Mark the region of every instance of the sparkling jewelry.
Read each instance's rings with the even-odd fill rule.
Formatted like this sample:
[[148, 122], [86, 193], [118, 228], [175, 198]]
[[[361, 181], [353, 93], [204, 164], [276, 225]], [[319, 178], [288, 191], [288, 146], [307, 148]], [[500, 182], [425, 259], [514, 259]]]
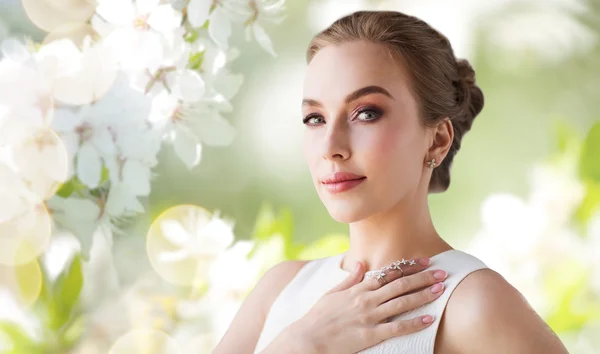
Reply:
[[385, 278], [385, 274], [386, 276], [385, 270], [380, 270], [375, 276], [378, 281], [382, 286], [387, 284], [388, 283], [386, 279]]
[[379, 269], [365, 272], [365, 277], [375, 277], [383, 286], [388, 281], [385, 279], [386, 271], [391, 270], [399, 270], [401, 273], [401, 277], [405, 276], [403, 269], [399, 266], [404, 265], [416, 265], [416, 261], [412, 260], [405, 260], [403, 257], [402, 260], [395, 261], [390, 264], [383, 267]]
[[437, 163], [436, 165], [435, 158], [431, 159], [433, 160], [427, 162], [427, 163], [430, 168], [432, 168], [436, 167]]

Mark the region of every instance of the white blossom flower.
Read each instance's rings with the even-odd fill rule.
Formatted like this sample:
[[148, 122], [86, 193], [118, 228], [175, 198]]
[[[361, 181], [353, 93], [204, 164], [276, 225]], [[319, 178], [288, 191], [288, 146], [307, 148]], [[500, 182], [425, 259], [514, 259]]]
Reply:
[[97, 9], [97, 14], [113, 28], [104, 32], [108, 32], [105, 38], [107, 45], [113, 49], [117, 55], [123, 69], [127, 71], [147, 68], [153, 71], [158, 70], [165, 55], [164, 43], [165, 36], [176, 30], [181, 24], [182, 14], [173, 8], [171, 4], [165, 4], [158, 0], [139, 0], [135, 1], [125, 0], [100, 0]]
[[203, 26], [205, 22], [209, 19], [210, 9], [213, 3], [213, 0], [190, 0], [187, 7], [187, 11], [188, 15], [187, 18], [190, 23], [193, 27], [199, 27]]
[[48, 83], [40, 72], [40, 68], [36, 63], [30, 48], [18, 41], [11, 39], [2, 42], [2, 50], [4, 57], [0, 62], [0, 144], [15, 144], [30, 136], [36, 130], [47, 127], [51, 120], [53, 111], [53, 99]]
[[72, 232], [77, 237], [81, 244], [81, 251], [84, 258], [88, 259], [93, 235], [100, 226], [102, 209], [94, 200], [75, 197], [64, 198], [55, 196], [47, 202], [48, 208], [51, 210], [54, 221], [64, 228]]
[[113, 51], [102, 42], [92, 43], [92, 39], [88, 36], [84, 38], [82, 50], [78, 49], [71, 39], [56, 40], [42, 46], [36, 55], [37, 64], [44, 79], [50, 86], [54, 97], [64, 103], [74, 105], [83, 105], [98, 101], [112, 86], [117, 76], [117, 65]]
[[145, 211], [137, 197], [149, 195], [150, 191], [151, 170], [157, 163], [157, 155], [161, 145], [161, 135], [151, 127], [148, 121], [151, 104], [151, 98], [130, 87], [128, 82], [124, 76], [120, 76], [113, 88], [99, 104], [107, 111], [103, 120], [111, 134], [115, 147], [115, 153], [102, 159], [109, 173], [108, 177], [111, 183], [106, 205], [106, 212], [112, 217], [119, 217], [125, 214], [130, 215]]
[[221, 49], [225, 50], [229, 49], [229, 39], [232, 33], [232, 27], [233, 23], [242, 22], [246, 28], [246, 39], [249, 40], [254, 37], [262, 48], [275, 57], [276, 55], [270, 39], [260, 23], [260, 20], [265, 19], [272, 22], [280, 23], [283, 19], [282, 12], [283, 14], [285, 1], [281, 0], [254, 0], [250, 1], [230, 0], [225, 0], [217, 2], [211, 12], [209, 12], [212, 2], [207, 0], [190, 0], [188, 7], [188, 13], [193, 14], [187, 18], [193, 27], [201, 27], [208, 19], [208, 32], [211, 38]]
[[160, 220], [160, 227], [163, 236], [175, 246], [177, 250], [171, 251], [164, 251], [159, 254], [158, 259], [159, 261], [168, 263], [181, 261], [189, 258], [196, 259], [204, 257], [215, 257], [220, 253], [230, 246], [234, 239], [232, 224], [226, 222], [220, 218], [218, 212], [212, 215], [199, 208], [190, 208], [187, 213], [181, 220]]
[[490, 267], [497, 271], [522, 292], [535, 309], [544, 316], [553, 309], [545, 287], [543, 274], [555, 265], [556, 260], [569, 261], [581, 261], [577, 257], [587, 254], [585, 242], [573, 229], [569, 221], [575, 209], [581, 201], [583, 196], [581, 183], [577, 180], [571, 168], [575, 164], [569, 164], [564, 166], [536, 165], [530, 177], [534, 188], [527, 200], [508, 194], [495, 194], [488, 197], [484, 202], [481, 209], [482, 228], [469, 244], [468, 251], [481, 259]]
[[87, 21], [91, 17], [94, 12], [94, 3], [86, 0], [70, 0], [66, 2], [62, 0], [22, 0], [21, 3], [25, 12], [28, 17], [35, 25], [44, 30], [49, 32], [66, 23], [82, 23]]
[[91, 188], [96, 188], [100, 185], [103, 164], [101, 159], [113, 156], [116, 152], [115, 144], [111, 132], [108, 128], [102, 121], [102, 114], [105, 112], [97, 112], [96, 106], [84, 106], [74, 112], [68, 109], [60, 109], [56, 111], [56, 116], [52, 126], [64, 142], [70, 155], [70, 162], [75, 165], [76, 174], [79, 180], [85, 185]]
[[[129, 70], [129, 74], [133, 87], [141, 91], [151, 95], [155, 95], [165, 90], [169, 92], [175, 89], [180, 75], [188, 74], [188, 67], [191, 49], [191, 44], [185, 41], [183, 28], [180, 28], [165, 36], [164, 43], [164, 54], [162, 60], [157, 67], [153, 68], [141, 67]], [[203, 94], [203, 89], [199, 94]]]
[[235, 135], [235, 130], [218, 112], [202, 101], [191, 103], [179, 100], [177, 97], [164, 93], [157, 95], [154, 99], [150, 121], [159, 129], [165, 132], [168, 138], [173, 144], [176, 153], [189, 169], [195, 166], [200, 162], [202, 148], [201, 142], [215, 146], [222, 146], [230, 144]]
[[25, 139], [19, 144], [13, 146], [13, 158], [18, 169], [21, 177], [27, 184], [29, 189], [37, 195], [40, 199], [44, 200], [50, 197], [57, 191], [61, 184], [68, 180], [72, 171], [69, 171], [69, 162], [68, 153], [61, 139], [52, 131], [48, 129], [40, 129], [32, 134], [29, 138]]
[[[235, 294], [239, 294], [240, 298], [244, 297], [248, 291], [254, 285], [261, 270], [258, 264], [249, 260], [248, 256], [250, 252], [255, 246], [255, 241], [240, 240], [224, 251], [219, 254], [216, 259], [212, 262], [209, 273], [210, 286], [221, 291], [232, 292]], [[238, 279], [234, 282], [227, 279]]]
[[43, 252], [48, 245], [51, 234], [51, 223], [50, 216], [39, 197], [29, 190], [20, 176], [8, 165], [0, 161], [0, 208], [0, 264], [11, 265], [18, 265], [27, 263]]
[[67, 264], [80, 250], [80, 243], [78, 239], [70, 233], [62, 231], [60, 231], [54, 234], [51, 242], [42, 260], [42, 265], [45, 269], [50, 280], [54, 281], [65, 268]]

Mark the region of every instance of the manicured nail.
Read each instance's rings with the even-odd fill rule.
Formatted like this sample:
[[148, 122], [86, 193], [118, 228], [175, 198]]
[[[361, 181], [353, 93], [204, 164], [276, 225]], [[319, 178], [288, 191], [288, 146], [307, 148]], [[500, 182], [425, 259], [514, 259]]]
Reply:
[[430, 264], [430, 259], [428, 258], [423, 258], [419, 260], [419, 263], [424, 266], [426, 266]]
[[447, 274], [445, 271], [439, 270], [434, 273], [434, 278], [439, 280], [444, 279], [446, 278]]
[[422, 322], [426, 324], [428, 324], [432, 322], [433, 321], [433, 317], [431, 315], [427, 315], [422, 317]]
[[437, 293], [441, 291], [444, 287], [444, 284], [442, 283], [435, 283], [431, 288], [431, 292], [433, 293]]

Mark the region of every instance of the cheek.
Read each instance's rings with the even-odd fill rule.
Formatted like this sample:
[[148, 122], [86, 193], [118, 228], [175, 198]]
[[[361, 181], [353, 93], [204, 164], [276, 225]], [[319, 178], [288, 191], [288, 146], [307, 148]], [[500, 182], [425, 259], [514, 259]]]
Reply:
[[404, 178], [407, 173], [409, 173], [420, 153], [416, 147], [419, 146], [416, 132], [410, 127], [401, 127], [384, 127], [361, 142], [365, 144], [363, 151], [365, 151], [364, 160], [368, 165], [370, 170], [374, 173], [378, 179], [392, 179], [396, 180]]
[[314, 171], [316, 161], [318, 155], [317, 146], [315, 143], [315, 136], [308, 131], [305, 131], [302, 140], [302, 149], [303, 155], [311, 173]]

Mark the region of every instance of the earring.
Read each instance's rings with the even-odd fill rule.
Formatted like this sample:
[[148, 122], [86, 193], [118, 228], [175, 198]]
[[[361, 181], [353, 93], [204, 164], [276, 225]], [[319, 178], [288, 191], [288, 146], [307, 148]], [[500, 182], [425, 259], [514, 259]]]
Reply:
[[435, 169], [436, 165], [435, 158], [431, 159], [433, 160], [427, 162], [428, 166], [433, 169], [434, 167]]

